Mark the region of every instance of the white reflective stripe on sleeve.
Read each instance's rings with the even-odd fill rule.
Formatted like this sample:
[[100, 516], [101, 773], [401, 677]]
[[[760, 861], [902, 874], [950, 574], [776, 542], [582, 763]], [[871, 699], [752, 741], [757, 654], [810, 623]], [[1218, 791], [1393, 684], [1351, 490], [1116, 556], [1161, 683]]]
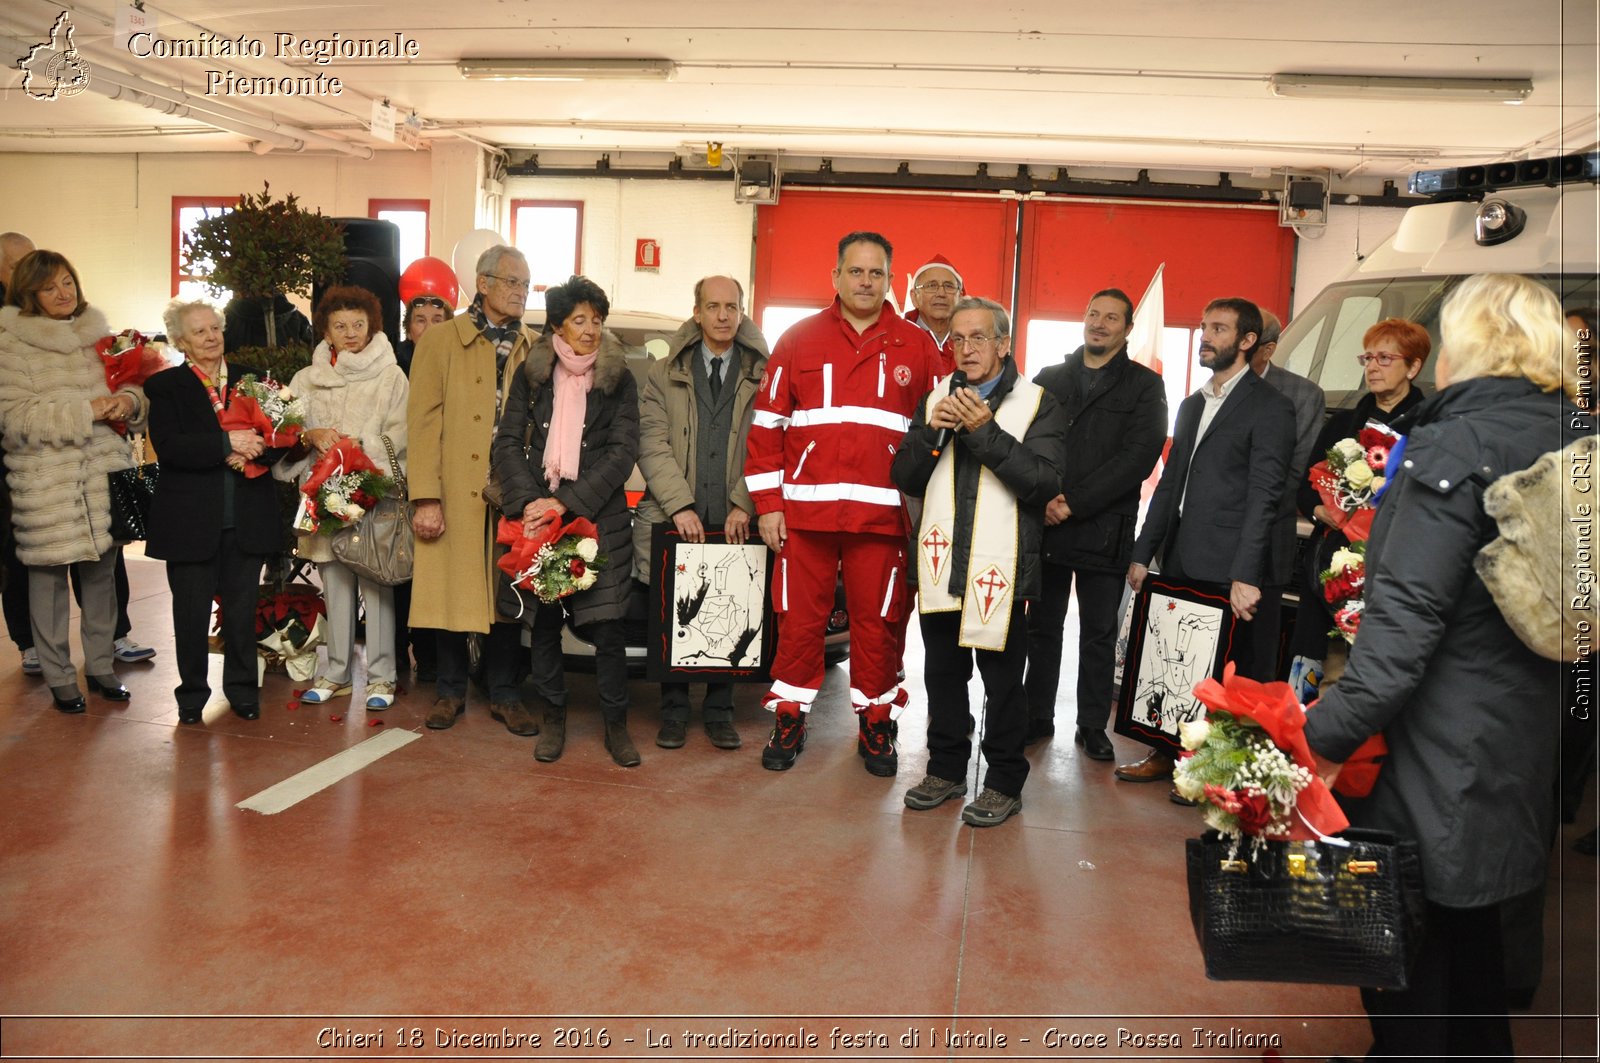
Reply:
[[902, 505], [902, 497], [898, 490], [861, 484], [847, 483], [802, 484], [784, 483], [782, 487], [783, 497], [788, 500], [811, 502], [838, 501], [852, 501], [898, 508]]
[[782, 474], [780, 470], [775, 472], [746, 475], [745, 480], [746, 488], [751, 492], [780, 488], [782, 481]]
[[887, 617], [889, 608], [892, 602], [896, 578], [898, 575], [898, 567], [891, 567], [882, 606], [880, 612], [880, 617]]
[[833, 368], [832, 363], [824, 363], [822, 368], [823, 394], [822, 404], [824, 408], [832, 406]]
[[794, 702], [804, 709], [808, 708], [819, 692], [814, 688], [804, 688], [796, 686], [774, 679], [769, 690], [781, 699]]
[[884, 428], [903, 435], [911, 425], [910, 417], [895, 412], [867, 406], [840, 406], [817, 409], [797, 409], [790, 415], [789, 424], [797, 428], [825, 425], [863, 425]]
[[783, 371], [783, 367], [779, 366], [774, 370], [769, 388], [769, 401], [774, 401], [776, 396]]
[[766, 411], [758, 410], [754, 414], [752, 423], [753, 427], [772, 429], [784, 429], [790, 424], [790, 419], [774, 411]]

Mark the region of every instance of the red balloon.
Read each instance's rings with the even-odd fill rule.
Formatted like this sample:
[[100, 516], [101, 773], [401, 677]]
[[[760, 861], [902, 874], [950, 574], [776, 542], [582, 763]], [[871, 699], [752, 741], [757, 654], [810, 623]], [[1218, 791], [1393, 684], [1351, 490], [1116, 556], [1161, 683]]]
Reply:
[[402, 303], [408, 304], [415, 297], [421, 295], [435, 295], [444, 299], [454, 309], [458, 300], [459, 289], [455, 272], [451, 265], [436, 257], [423, 257], [413, 262], [402, 274], [399, 284], [399, 293]]

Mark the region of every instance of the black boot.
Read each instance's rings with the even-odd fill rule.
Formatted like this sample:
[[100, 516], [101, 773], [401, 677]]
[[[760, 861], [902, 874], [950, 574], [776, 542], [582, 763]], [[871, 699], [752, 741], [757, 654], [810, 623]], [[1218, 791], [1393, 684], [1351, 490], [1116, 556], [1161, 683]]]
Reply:
[[536, 760], [547, 763], [560, 759], [564, 749], [566, 716], [566, 706], [551, 706], [546, 709], [534, 755]]
[[625, 768], [637, 767], [641, 762], [641, 758], [628, 733], [626, 719], [606, 720], [604, 734], [605, 746], [616, 764]]

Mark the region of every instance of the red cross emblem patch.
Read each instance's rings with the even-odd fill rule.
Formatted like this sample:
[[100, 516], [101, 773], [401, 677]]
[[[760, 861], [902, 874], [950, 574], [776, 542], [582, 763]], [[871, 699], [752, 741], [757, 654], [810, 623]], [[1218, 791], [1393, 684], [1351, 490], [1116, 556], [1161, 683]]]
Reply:
[[895, 367], [893, 375], [896, 383], [902, 387], [906, 387], [911, 383], [912, 375], [910, 367], [901, 363]]
[[977, 575], [971, 582], [975, 596], [974, 601], [978, 608], [980, 620], [983, 624], [988, 624], [1004, 602], [1010, 589], [1010, 584], [997, 565], [991, 564]]
[[948, 560], [950, 542], [938, 526], [933, 526], [923, 537], [920, 542], [926, 556], [931, 574], [935, 583], [942, 582], [944, 575], [943, 570]]

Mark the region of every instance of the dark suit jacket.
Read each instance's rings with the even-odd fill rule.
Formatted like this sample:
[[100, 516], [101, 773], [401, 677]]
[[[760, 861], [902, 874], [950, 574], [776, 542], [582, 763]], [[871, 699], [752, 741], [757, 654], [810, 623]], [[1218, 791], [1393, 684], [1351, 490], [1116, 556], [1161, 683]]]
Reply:
[[1288, 464], [1285, 492], [1280, 500], [1271, 549], [1271, 563], [1267, 582], [1269, 586], [1285, 587], [1293, 581], [1296, 539], [1296, 501], [1300, 484], [1306, 481], [1313, 443], [1325, 419], [1326, 401], [1324, 392], [1318, 385], [1306, 378], [1272, 364], [1263, 380], [1289, 398], [1294, 407], [1296, 436], [1294, 450]]
[[1083, 360], [1082, 346], [1061, 364], [1044, 369], [1034, 380], [1060, 403], [1065, 417], [1066, 439], [1060, 490], [1072, 514], [1064, 523], [1044, 528], [1043, 553], [1047, 563], [1122, 574], [1127, 568], [1133, 544], [1142, 484], [1156, 465], [1167, 437], [1167, 405], [1162, 380], [1157, 373], [1129, 359], [1125, 348], [1113, 356], [1103, 369], [1101, 382], [1092, 395], [1085, 395], [1079, 387], [1077, 374]]
[[[1205, 400], [1198, 390], [1180, 404], [1169, 457], [1133, 551], [1133, 561], [1149, 566], [1158, 551], [1177, 543], [1181, 565], [1191, 579], [1227, 584], [1233, 580], [1259, 587], [1268, 584], [1271, 536], [1295, 441], [1294, 409], [1290, 401], [1247, 368], [1196, 448], [1194, 444]], [[1187, 479], [1187, 497], [1182, 520], [1177, 512]]]
[[[228, 468], [225, 461], [232, 451], [226, 432], [220, 427], [208, 391], [187, 364], [152, 375], [144, 387], [150, 405], [149, 430], [162, 469], [152, 507], [146, 556], [181, 562], [205, 561], [216, 555], [222, 534], [224, 478], [234, 478], [234, 521], [239, 549], [248, 554], [273, 554], [284, 548], [284, 534], [275, 482], [270, 474], [250, 479]], [[235, 383], [243, 376], [261, 371], [229, 362], [224, 404], [231, 403]], [[269, 465], [285, 452], [281, 449], [268, 449], [259, 460]]]

